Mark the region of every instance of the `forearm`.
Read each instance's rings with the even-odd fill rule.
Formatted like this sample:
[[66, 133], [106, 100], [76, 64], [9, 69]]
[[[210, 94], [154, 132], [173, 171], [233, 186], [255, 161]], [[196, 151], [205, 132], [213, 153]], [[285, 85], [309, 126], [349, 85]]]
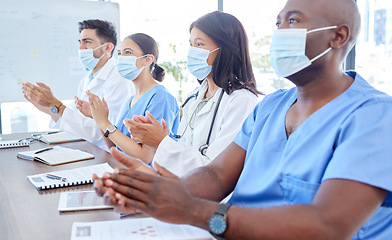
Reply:
[[127, 136], [117, 129], [115, 132], [109, 134], [109, 138], [111, 142], [112, 142], [125, 153], [130, 156], [141, 160], [147, 164], [151, 162], [153, 158], [154, 154], [154, 151], [143, 145], [141, 145], [136, 142], [131, 138]]
[[227, 213], [228, 224], [228, 228], [224, 236], [227, 239], [277, 239], [281, 240], [290, 239], [312, 240], [317, 239], [329, 239], [333, 240], [340, 239], [349, 239], [355, 232], [348, 232], [347, 229], [340, 229], [336, 222], [329, 222], [323, 217], [323, 213], [318, 210], [314, 205], [309, 204], [307, 205], [294, 205], [277, 207], [261, 208], [248, 208], [232, 206]]
[[[228, 227], [224, 235], [224, 239], [239, 239], [246, 240], [263, 239], [267, 240], [272, 239], [287, 240], [291, 239], [312, 240], [316, 239], [321, 240], [342, 240], [349, 239], [356, 233], [345, 229], [339, 229], [338, 223], [328, 223], [322, 216], [324, 215], [312, 204], [304, 205], [295, 205], [264, 208], [248, 208], [236, 206], [231, 206], [227, 213], [227, 219]], [[208, 221], [212, 214], [218, 207], [218, 203], [200, 199], [195, 202], [196, 206], [189, 213], [189, 217], [183, 221], [188, 224], [209, 230]]]
[[216, 158], [209, 164], [203, 167], [197, 168], [182, 178], [181, 180], [192, 194], [193, 195], [202, 198], [216, 201], [220, 201], [233, 191], [242, 170], [246, 152], [243, 149], [233, 142]]
[[211, 167], [207, 165], [208, 166], [201, 167], [194, 170], [189, 173], [182, 178], [181, 177], [181, 182], [185, 185], [192, 195], [199, 198], [206, 199], [214, 201], [220, 201], [226, 197], [231, 191], [229, 190], [225, 190], [224, 186], [215, 172]]
[[[225, 234], [225, 239], [299, 239], [303, 240], [310, 239], [333, 239], [350, 239], [360, 229], [379, 207], [386, 197], [387, 191], [363, 183], [342, 179], [331, 179], [323, 182], [319, 188], [311, 204], [295, 204], [283, 206], [259, 208], [248, 208], [237, 206], [232, 206], [227, 213], [228, 228]], [[198, 219], [202, 222], [191, 223], [197, 227], [203, 222], [203, 219]]]
[[111, 147], [115, 147], [116, 146], [109, 138], [105, 137], [103, 132], [101, 130], [101, 134], [103, 139], [105, 143], [109, 150]]

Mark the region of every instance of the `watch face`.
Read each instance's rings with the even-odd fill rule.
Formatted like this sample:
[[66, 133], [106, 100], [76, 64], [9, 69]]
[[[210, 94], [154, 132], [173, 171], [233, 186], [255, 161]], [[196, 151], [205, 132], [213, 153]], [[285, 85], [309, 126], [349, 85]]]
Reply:
[[116, 126], [114, 125], [112, 125], [108, 127], [108, 129], [111, 133], [112, 132], [116, 129]]
[[54, 107], [51, 107], [51, 111], [54, 113], [58, 113], [58, 108], [56, 106], [52, 106]]
[[224, 233], [227, 227], [227, 225], [226, 221], [223, 216], [219, 215], [214, 215], [210, 218], [209, 223], [209, 227], [212, 233], [218, 235], [220, 235]]

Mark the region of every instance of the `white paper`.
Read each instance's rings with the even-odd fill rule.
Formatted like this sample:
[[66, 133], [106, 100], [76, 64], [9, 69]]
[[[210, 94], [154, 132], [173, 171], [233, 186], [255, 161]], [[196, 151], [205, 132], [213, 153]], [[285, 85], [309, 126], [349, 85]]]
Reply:
[[204, 240], [211, 240], [215, 239], [208, 231], [188, 225], [181, 225], [165, 223], [152, 218], [141, 218], [137, 219], [127, 219], [111, 221], [93, 222], [74, 222], [72, 228], [71, 240], [108, 240], [106, 239], [115, 240], [129, 239], [136, 240]]

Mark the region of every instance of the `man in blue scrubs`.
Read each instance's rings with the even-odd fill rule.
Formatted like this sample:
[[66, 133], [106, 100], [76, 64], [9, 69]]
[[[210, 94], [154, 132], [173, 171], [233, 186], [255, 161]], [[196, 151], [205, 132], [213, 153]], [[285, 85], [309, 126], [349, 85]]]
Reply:
[[[97, 192], [105, 195], [106, 202], [116, 205], [121, 210], [133, 208], [143, 211], [151, 216], [166, 222], [188, 224], [203, 228], [229, 239], [392, 239], [392, 182], [390, 178], [392, 167], [392, 97], [374, 89], [356, 72], [343, 73], [341, 68], [343, 61], [356, 42], [360, 27], [360, 18], [356, 4], [351, 0], [289, 0], [277, 17], [278, 30], [273, 34], [271, 48], [271, 63], [278, 75], [287, 78], [297, 86], [292, 89], [278, 91], [266, 97], [257, 106], [244, 123], [241, 131], [231, 145], [208, 166], [197, 169], [180, 179], [161, 167], [155, 166], [160, 176], [151, 175], [144, 166], [114, 151], [114, 156], [132, 170], [120, 169], [114, 174], [105, 174], [103, 179], [95, 182]], [[227, 205], [218, 203], [233, 190], [233, 194]]]

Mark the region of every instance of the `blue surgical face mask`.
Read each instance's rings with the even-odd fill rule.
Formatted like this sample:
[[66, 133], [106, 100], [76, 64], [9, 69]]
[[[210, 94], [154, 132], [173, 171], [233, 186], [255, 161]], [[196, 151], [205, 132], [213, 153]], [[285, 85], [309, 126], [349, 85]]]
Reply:
[[326, 50], [311, 60], [305, 55], [306, 43], [306, 35], [313, 32], [337, 28], [337, 26], [331, 26], [329, 27], [320, 28], [307, 31], [307, 29], [281, 29], [275, 30], [272, 36], [272, 39], [270, 51], [270, 62], [276, 73], [280, 77], [287, 77], [292, 75], [302, 70], [311, 65], [311, 63], [328, 53], [332, 48], [330, 47]]
[[117, 69], [120, 75], [125, 78], [129, 80], [135, 80], [139, 75], [146, 65], [139, 69], [136, 65], [136, 60], [140, 58], [142, 58], [148, 56], [148, 54], [147, 54], [140, 57], [132, 56], [118, 56], [117, 63]]
[[205, 49], [194, 47], [191, 46], [189, 49], [187, 59], [187, 66], [189, 70], [197, 79], [202, 80], [206, 78], [211, 71], [213, 66], [209, 65], [208, 66], [207, 60], [209, 56], [209, 54], [218, 50], [219, 48], [214, 49], [216, 50], [210, 51]]
[[104, 44], [94, 49], [79, 49], [79, 57], [82, 65], [89, 71], [94, 69], [98, 63], [100, 59], [104, 56], [104, 54], [99, 58], [95, 58], [93, 54], [93, 53], [96, 49], [100, 48], [106, 44]]

